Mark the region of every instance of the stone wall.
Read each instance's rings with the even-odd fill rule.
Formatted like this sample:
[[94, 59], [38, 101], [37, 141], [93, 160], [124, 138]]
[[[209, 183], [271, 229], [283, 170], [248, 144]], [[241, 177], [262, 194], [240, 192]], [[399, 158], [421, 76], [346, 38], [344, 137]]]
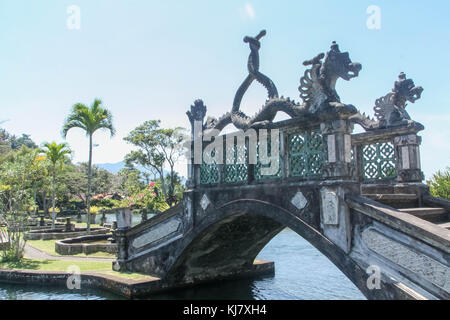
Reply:
[[[86, 228], [77, 228], [75, 232], [52, 232], [57, 230], [48, 229], [42, 230], [37, 230], [26, 232], [24, 234], [24, 240], [56, 240], [60, 239], [73, 238], [79, 236], [87, 235], [87, 231]], [[106, 234], [110, 232], [110, 229], [104, 228], [91, 228], [91, 235]]]
[[66, 239], [55, 242], [55, 250], [58, 254], [65, 255], [74, 255], [78, 254], [83, 253], [87, 255], [98, 252], [104, 252], [112, 254], [117, 254], [117, 243], [84, 243], [89, 242], [101, 241], [109, 239], [111, 236], [107, 234], [103, 235], [92, 235]]

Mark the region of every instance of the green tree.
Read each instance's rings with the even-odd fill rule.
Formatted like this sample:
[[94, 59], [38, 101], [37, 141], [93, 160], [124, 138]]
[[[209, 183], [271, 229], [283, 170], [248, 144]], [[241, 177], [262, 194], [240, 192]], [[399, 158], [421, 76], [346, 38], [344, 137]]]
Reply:
[[11, 149], [10, 143], [8, 139], [9, 136], [5, 129], [0, 129], [0, 155], [3, 155], [9, 152]]
[[34, 149], [38, 147], [30, 137], [30, 135], [26, 134], [22, 134], [22, 136], [21, 137], [17, 137], [13, 135], [10, 137], [10, 141], [11, 147], [13, 150], [17, 150], [21, 148], [23, 146], [25, 146], [29, 148]]
[[68, 131], [73, 128], [79, 128], [85, 131], [89, 139], [89, 151], [88, 174], [87, 206], [87, 230], [90, 234], [90, 200], [92, 157], [92, 152], [93, 144], [92, 139], [95, 132], [100, 129], [108, 130], [113, 137], [115, 133], [115, 129], [112, 122], [112, 115], [110, 111], [105, 108], [101, 107], [102, 101], [96, 98], [90, 107], [80, 103], [74, 105], [71, 112], [65, 121], [62, 132], [63, 137], [66, 138]]
[[[174, 169], [175, 164], [183, 154], [182, 143], [184, 139], [184, 129], [180, 127], [172, 129], [160, 128], [160, 120], [150, 120], [135, 128], [124, 140], [140, 148], [126, 155], [125, 160], [126, 164], [138, 164], [153, 173], [156, 173], [159, 177], [163, 193], [166, 200], [169, 205], [173, 205], [176, 201], [176, 173]], [[169, 179], [168, 184], [165, 178], [164, 167], [167, 163], [169, 167]]]
[[58, 171], [62, 169], [62, 166], [67, 158], [67, 155], [71, 154], [71, 151], [66, 143], [57, 144], [55, 141], [51, 143], [44, 143], [42, 151], [45, 155], [45, 156], [51, 165], [52, 185], [52, 229], [56, 228], [55, 227], [55, 222], [56, 216], [55, 207], [56, 195], [55, 197], [56, 187], [56, 179]]
[[440, 170], [435, 174], [433, 176], [429, 181], [428, 179], [427, 183], [430, 188], [430, 193], [435, 197], [439, 197], [445, 199], [450, 199], [450, 167], [448, 167], [442, 172]]
[[131, 168], [124, 168], [119, 171], [117, 175], [119, 179], [118, 191], [119, 191], [126, 196], [130, 196], [139, 192], [148, 186], [149, 182], [145, 183], [145, 177], [143, 177], [143, 173], [139, 170], [135, 168], [129, 169]]
[[32, 189], [33, 191], [33, 181], [37, 174], [36, 172], [42, 170], [41, 164], [43, 161], [42, 157], [39, 157], [37, 148], [32, 150], [24, 146], [20, 150], [11, 152], [0, 164], [0, 217], [6, 225], [6, 235], [10, 245], [7, 249], [2, 252], [2, 259], [18, 261], [23, 257], [25, 242], [22, 237], [22, 232], [26, 225], [28, 216], [27, 211], [33, 204]]

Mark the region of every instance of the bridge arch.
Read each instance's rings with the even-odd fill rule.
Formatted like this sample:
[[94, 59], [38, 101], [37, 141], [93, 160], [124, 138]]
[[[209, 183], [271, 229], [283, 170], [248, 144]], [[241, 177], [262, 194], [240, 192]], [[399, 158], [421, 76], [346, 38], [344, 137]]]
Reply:
[[167, 272], [167, 281], [177, 283], [196, 283], [210, 279], [240, 273], [251, 266], [259, 253], [267, 244], [273, 238], [287, 226], [307, 241], [329, 259], [348, 279], [352, 281], [361, 292], [368, 297], [374, 294], [367, 289], [366, 280], [368, 276], [363, 269], [350, 258], [345, 252], [324, 236], [317, 230], [291, 212], [273, 203], [255, 199], [243, 199], [231, 201], [215, 209], [215, 213], [205, 217], [190, 231], [185, 235], [172, 265]]

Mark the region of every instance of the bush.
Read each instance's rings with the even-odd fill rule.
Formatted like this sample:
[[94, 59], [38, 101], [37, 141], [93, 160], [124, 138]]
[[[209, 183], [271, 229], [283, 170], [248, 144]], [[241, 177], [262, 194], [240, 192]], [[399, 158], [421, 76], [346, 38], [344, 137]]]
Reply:
[[150, 212], [162, 212], [168, 209], [170, 207], [166, 202], [162, 193], [157, 191], [157, 187], [155, 183], [150, 183], [146, 188], [121, 200], [122, 207], [127, 207], [135, 209], [146, 209]]
[[427, 181], [427, 183], [430, 188], [430, 192], [432, 196], [441, 198], [446, 199], [450, 199], [450, 167], [447, 167], [443, 172], [439, 171], [435, 174], [433, 176], [430, 180]]
[[114, 207], [114, 201], [116, 200], [110, 199], [103, 199], [99, 200], [93, 200], [91, 201], [91, 205], [105, 208], [110, 209]]
[[6, 236], [6, 240], [10, 245], [4, 248], [1, 253], [1, 258], [2, 262], [20, 262], [24, 255], [26, 241], [23, 238], [23, 232], [27, 223], [27, 215], [13, 214], [5, 218], [4, 221], [6, 225], [5, 229], [4, 236]]
[[92, 215], [96, 215], [99, 214], [102, 209], [102, 208], [95, 206], [91, 206], [90, 208], [90, 212]]

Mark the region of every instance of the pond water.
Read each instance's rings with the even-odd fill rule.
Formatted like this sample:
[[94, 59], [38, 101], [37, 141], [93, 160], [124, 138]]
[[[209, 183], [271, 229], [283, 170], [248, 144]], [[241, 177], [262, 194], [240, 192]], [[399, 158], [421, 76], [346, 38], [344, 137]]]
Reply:
[[[284, 300], [335, 299], [365, 299], [358, 289], [325, 257], [306, 241], [291, 230], [286, 228], [266, 245], [257, 258], [275, 261], [275, 275], [253, 279], [227, 281], [190, 288], [153, 296], [147, 299], [262, 299]], [[122, 299], [121, 297], [100, 290], [77, 290], [71, 291], [67, 289], [41, 286], [9, 285], [0, 284], [0, 300], [5, 299], [43, 299], [47, 300], [56, 299], [62, 300], [105, 299]]]
[[[132, 217], [132, 224], [133, 226], [138, 224], [142, 222], [142, 219], [140, 214], [133, 214]], [[116, 221], [116, 216], [113, 212], [109, 214], [105, 214], [106, 222], [107, 223], [111, 223], [115, 221]], [[100, 221], [102, 216], [101, 214], [97, 214], [96, 216], [95, 214], [95, 223], [100, 225]], [[77, 220], [77, 215], [71, 215], [67, 217], [70, 217], [72, 222], [76, 222]], [[83, 222], [87, 222], [87, 215], [85, 214], [81, 216], [81, 221]], [[155, 215], [153, 214], [148, 214], [148, 219], [149, 219]]]

